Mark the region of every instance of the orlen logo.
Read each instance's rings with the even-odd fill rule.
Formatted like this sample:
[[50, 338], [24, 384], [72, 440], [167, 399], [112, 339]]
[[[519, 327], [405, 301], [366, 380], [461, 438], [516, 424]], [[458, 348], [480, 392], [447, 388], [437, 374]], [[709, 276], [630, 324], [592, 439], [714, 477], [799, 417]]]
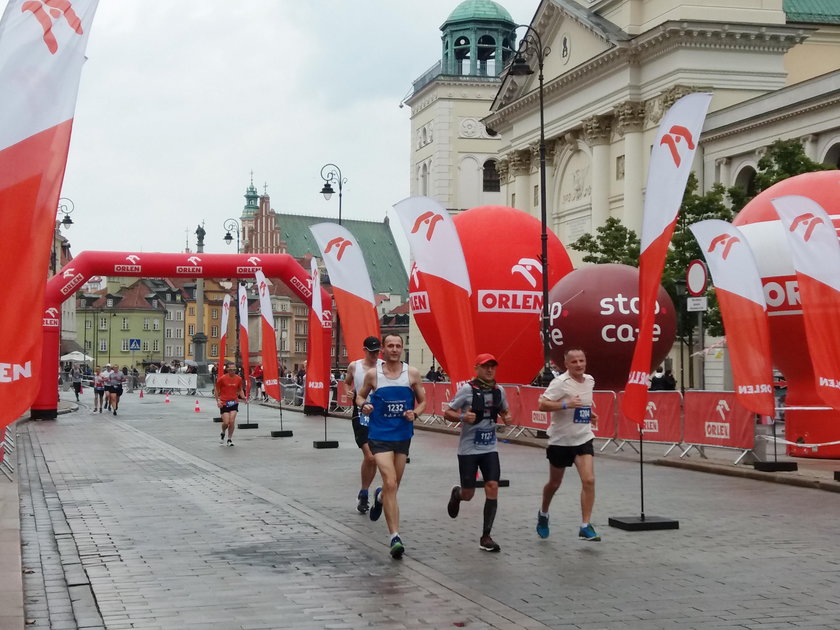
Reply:
[[788, 314], [797, 314], [802, 312], [798, 287], [798, 282], [791, 276], [777, 277], [763, 278], [762, 281], [765, 300], [769, 315]]
[[132, 264], [122, 264], [114, 266], [114, 273], [138, 273], [142, 271], [142, 266], [136, 263], [140, 261], [140, 257], [136, 255], [129, 255], [125, 258]]
[[523, 291], [482, 290], [478, 292], [478, 312], [487, 312], [541, 313], [542, 308], [542, 296], [541, 292]]
[[310, 287], [306, 284], [296, 277], [292, 277], [289, 283], [294, 286], [306, 297], [311, 297], [312, 291]]
[[659, 144], [668, 146], [673, 160], [676, 166], [680, 166], [682, 159], [679, 148], [681, 141], [684, 141], [689, 151], [696, 147], [691, 133], [686, 127], [679, 125], [675, 125], [670, 128], [668, 133], [664, 134]]
[[658, 433], [659, 429], [658, 420], [655, 416], [657, 409], [655, 402], [649, 401], [646, 408], [646, 413], [647, 417], [644, 418], [644, 432]]
[[535, 409], [532, 413], [532, 423], [537, 425], [548, 426], [548, 413], [544, 411], [536, 411]]
[[819, 379], [819, 387], [827, 387], [836, 389], [840, 389], [840, 383], [837, 379], [820, 376]]
[[252, 256], [247, 259], [251, 266], [238, 266], [236, 269], [238, 275], [253, 275], [257, 271], [261, 271], [262, 269], [260, 264], [262, 260], [256, 256]]
[[353, 244], [351, 241], [342, 237], [336, 237], [328, 242], [324, 251], [325, 256], [334, 248], [337, 250], [335, 256], [338, 261], [342, 259], [345, 249]]
[[511, 269], [511, 274], [521, 274], [533, 289], [537, 287], [537, 279], [531, 271], [537, 271], [541, 277], [542, 273], [542, 264], [537, 260], [532, 258], [522, 257]]
[[413, 313], [430, 313], [431, 311], [428, 294], [426, 291], [417, 291], [409, 293], [410, 308]]
[[80, 284], [84, 281], [84, 276], [80, 273], [76, 273], [74, 268], [67, 268], [62, 273], [62, 277], [66, 279], [71, 278], [59, 291], [64, 295], [68, 295]]
[[47, 327], [56, 327], [56, 328], [60, 326], [59, 311], [56, 307], [50, 307], [44, 311], [44, 316], [42, 322], [42, 326]]
[[56, 25], [53, 21], [63, 17], [71, 29], [78, 35], [83, 35], [84, 31], [80, 19], [75, 12], [69, 0], [27, 0], [22, 3], [21, 12], [31, 12], [43, 30], [43, 40], [51, 54], [55, 54], [58, 50], [58, 43], [53, 33], [53, 29]]
[[187, 259], [191, 264], [193, 266], [176, 266], [176, 274], [199, 274], [203, 273], [203, 267], [199, 265], [201, 259], [197, 256], [191, 256]]
[[7, 383], [17, 381], [26, 378], [32, 378], [31, 361], [28, 361], [23, 364], [0, 362], [0, 383]]
[[425, 237], [427, 241], [431, 241], [437, 223], [443, 220], [443, 216], [434, 212], [428, 211], [418, 216], [411, 230], [411, 234], [417, 233], [424, 225], [426, 228], [426, 232]]
[[332, 328], [332, 314], [331, 310], [323, 310], [321, 318], [322, 326], [327, 329]]
[[709, 438], [726, 439], [730, 439], [730, 425], [726, 417], [731, 408], [725, 399], [720, 399], [716, 406], [716, 412], [721, 416], [721, 421], [708, 421], [704, 423], [705, 437]]
[[721, 259], [726, 260], [731, 249], [734, 244], [741, 241], [738, 237], [725, 233], [713, 238], [707, 251], [707, 252], [712, 253], [720, 246], [722, 246]]
[[309, 381], [311, 382], [307, 382], [307, 387], [311, 388], [312, 389], [319, 389], [323, 390], [324, 388], [324, 383], [321, 381]]
[[804, 213], [804, 214], [797, 216], [791, 223], [789, 230], [792, 233], [796, 233], [799, 226], [802, 225], [805, 229], [803, 239], [806, 243], [809, 241], [817, 225], [824, 224], [823, 219], [814, 215], [813, 213]]

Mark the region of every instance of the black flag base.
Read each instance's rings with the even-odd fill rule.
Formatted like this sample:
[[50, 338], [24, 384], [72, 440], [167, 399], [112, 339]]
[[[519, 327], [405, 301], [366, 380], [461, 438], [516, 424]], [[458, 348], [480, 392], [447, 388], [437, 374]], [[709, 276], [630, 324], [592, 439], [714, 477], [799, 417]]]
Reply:
[[834, 471], [834, 480], [836, 481], [840, 481], [840, 471]]
[[271, 430], [271, 437], [293, 437], [293, 431], [291, 430]]
[[220, 417], [214, 417], [213, 420], [214, 423], [220, 423], [222, 422], [222, 418]]
[[679, 521], [667, 518], [655, 516], [647, 516], [643, 514], [638, 516], [609, 517], [608, 522], [609, 526], [628, 531], [643, 531], [662, 530], [679, 529]]
[[259, 428], [259, 424], [257, 423], [253, 423], [248, 422], [244, 423], [237, 423], [237, 428], [245, 430], [246, 429], [255, 429]]
[[753, 465], [755, 470], [763, 472], [783, 472], [798, 471], [798, 465], [796, 462], [784, 461], [764, 461], [766, 462], [756, 461]]
[[339, 444], [338, 441], [328, 440], [323, 440], [319, 441], [313, 441], [313, 447], [317, 449], [325, 449], [338, 448]]

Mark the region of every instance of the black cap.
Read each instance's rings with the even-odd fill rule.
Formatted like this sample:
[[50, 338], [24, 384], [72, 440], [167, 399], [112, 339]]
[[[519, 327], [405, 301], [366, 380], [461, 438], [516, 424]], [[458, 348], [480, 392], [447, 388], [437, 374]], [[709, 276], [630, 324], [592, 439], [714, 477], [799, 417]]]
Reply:
[[372, 352], [381, 350], [381, 343], [379, 338], [373, 336], [369, 336], [364, 340], [363, 345], [364, 349]]

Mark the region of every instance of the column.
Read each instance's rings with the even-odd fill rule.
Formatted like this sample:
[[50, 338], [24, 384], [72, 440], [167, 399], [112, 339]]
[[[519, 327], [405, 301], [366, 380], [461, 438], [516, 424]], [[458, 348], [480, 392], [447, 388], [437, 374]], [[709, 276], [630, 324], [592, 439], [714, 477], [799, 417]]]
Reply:
[[530, 151], [517, 151], [511, 155], [510, 168], [514, 180], [513, 191], [515, 198], [512, 205], [518, 209], [533, 215], [533, 204], [531, 203], [530, 188]]
[[731, 162], [730, 158], [719, 158], [715, 160], [715, 165], [717, 169], [716, 178], [716, 182], [728, 187], [732, 185], [730, 178], [730, 168]]
[[607, 116], [593, 116], [583, 120], [583, 131], [584, 139], [592, 150], [591, 185], [591, 226], [592, 230], [604, 224], [609, 216], [610, 164], [611, 119]]
[[645, 152], [643, 135], [644, 117], [644, 107], [642, 103], [631, 101], [627, 101], [619, 106], [616, 111], [616, 132], [624, 138], [624, 170], [623, 191], [624, 203], [623, 222], [625, 226], [634, 230], [639, 236], [641, 232], [643, 210], [643, 188], [645, 180], [644, 173]]

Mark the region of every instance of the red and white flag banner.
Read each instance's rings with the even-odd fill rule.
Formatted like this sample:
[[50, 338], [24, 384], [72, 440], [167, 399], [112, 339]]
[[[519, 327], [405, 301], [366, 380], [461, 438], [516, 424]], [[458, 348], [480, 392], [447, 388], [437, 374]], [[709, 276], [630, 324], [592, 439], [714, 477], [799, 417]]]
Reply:
[[315, 224], [310, 227], [321, 252], [328, 272], [348, 354], [348, 359], [352, 361], [364, 357], [363, 346], [364, 339], [370, 336], [380, 337], [379, 321], [369, 275], [362, 251], [355, 237], [344, 227], [336, 223], [328, 223]]
[[726, 337], [736, 396], [741, 405], [754, 413], [767, 416], [774, 416], [773, 378], [769, 326], [763, 289], [755, 258], [747, 240], [736, 227], [725, 221], [714, 219], [695, 223], [689, 227], [701, 248], [711, 274], [725, 329], [728, 333]]
[[0, 250], [0, 266], [13, 271], [5, 285], [16, 302], [26, 308], [0, 308], [0, 430], [26, 411], [36, 396], [43, 378], [54, 379], [56, 365], [42, 366], [42, 312], [59, 196], [64, 175], [78, 90], [87, 41], [98, 2], [94, 0], [10, 0], [0, 21], [0, 233], [12, 235]]
[[321, 293], [320, 276], [317, 261], [313, 256], [311, 263], [312, 300], [309, 315], [307, 350], [306, 383], [304, 399], [304, 405], [320, 407], [328, 410], [329, 404], [330, 370], [330, 347], [327, 341], [329, 337], [324, 333], [331, 328], [332, 319], [330, 314], [324, 312]]
[[271, 299], [266, 278], [261, 269], [255, 272], [260, 302], [262, 342], [263, 387], [266, 394], [278, 401], [281, 399], [281, 390], [279, 376], [276, 335]]
[[239, 347], [241, 358], [241, 366], [246, 396], [248, 398], [250, 391], [249, 341], [248, 316], [248, 303], [246, 286], [241, 282], [238, 287], [238, 306], [239, 328]]
[[224, 298], [222, 307], [221, 328], [221, 335], [219, 347], [219, 361], [217, 375], [220, 376], [224, 373], [226, 359], [227, 333], [229, 324], [231, 297], [228, 293]]
[[840, 244], [837, 233], [831, 218], [817, 202], [804, 196], [786, 196], [771, 200], [783, 226], [791, 252], [797, 279], [807, 342], [815, 377], [816, 392], [825, 403], [840, 411], [840, 328], [837, 324], [837, 318], [840, 311]]
[[422, 273], [428, 297], [429, 306], [440, 337], [443, 355], [438, 357], [454, 383], [469, 381], [474, 375], [473, 362], [476, 356], [475, 341], [470, 300], [471, 285], [462, 247], [453, 221], [447, 210], [435, 200], [427, 197], [411, 197], [401, 201], [394, 206], [408, 240], [417, 270]]
[[656, 299], [668, 249], [705, 118], [712, 96], [707, 93], [694, 93], [682, 97], [668, 110], [663, 118], [652, 150], [648, 175], [642, 227], [639, 286], [639, 330], [627, 383], [622, 401], [622, 410], [625, 416], [642, 425], [646, 411], [648, 379], [651, 368]]

